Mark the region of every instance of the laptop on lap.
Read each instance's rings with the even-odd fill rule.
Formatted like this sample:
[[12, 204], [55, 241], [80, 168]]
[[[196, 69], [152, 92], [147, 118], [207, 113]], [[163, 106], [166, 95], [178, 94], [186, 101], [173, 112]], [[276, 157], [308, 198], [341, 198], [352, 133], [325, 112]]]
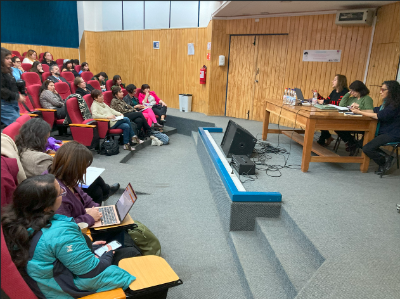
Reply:
[[99, 207], [99, 212], [103, 213], [102, 214], [102, 218], [93, 225], [92, 228], [101, 227], [120, 224], [125, 218], [136, 201], [137, 200], [137, 196], [130, 183], [129, 183], [118, 201], [115, 205]]

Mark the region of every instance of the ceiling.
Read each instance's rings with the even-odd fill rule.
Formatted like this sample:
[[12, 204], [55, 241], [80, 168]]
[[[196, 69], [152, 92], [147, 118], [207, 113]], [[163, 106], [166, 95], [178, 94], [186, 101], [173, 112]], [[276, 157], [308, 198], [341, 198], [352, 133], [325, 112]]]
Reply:
[[291, 14], [295, 13], [308, 14], [306, 13], [314, 14], [318, 12], [355, 9], [362, 8], [376, 8], [388, 4], [393, 3], [398, 1], [227, 1], [213, 14], [213, 18], [225, 18], [238, 17], [261, 16], [263, 15], [268, 16], [282, 14]]

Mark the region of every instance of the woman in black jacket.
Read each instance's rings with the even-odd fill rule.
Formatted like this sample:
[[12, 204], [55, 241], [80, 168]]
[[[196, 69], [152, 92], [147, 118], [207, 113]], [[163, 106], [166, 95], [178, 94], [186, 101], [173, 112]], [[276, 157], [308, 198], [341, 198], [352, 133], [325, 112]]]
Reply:
[[361, 148], [365, 154], [379, 165], [378, 171], [375, 173], [380, 174], [390, 169], [393, 165], [394, 157], [387, 154], [379, 148], [386, 143], [396, 142], [400, 142], [400, 86], [399, 82], [392, 80], [392, 81], [384, 81], [381, 87], [380, 94], [383, 99], [382, 105], [373, 109], [373, 112], [366, 112], [362, 110], [359, 110], [357, 104], [353, 104], [352, 112], [377, 119], [378, 121], [376, 133], [376, 137]]
[[95, 88], [88, 84], [79, 76], [77, 77], [76, 77], [74, 81], [74, 85], [76, 86], [76, 93], [82, 96], [83, 97], [84, 95], [91, 94], [91, 90], [92, 92]]
[[12, 67], [11, 53], [8, 49], [1, 47], [1, 71], [2, 75], [1, 86], [1, 122], [7, 126], [15, 121], [19, 117], [20, 108], [19, 110], [18, 102], [25, 102], [25, 96], [20, 94], [17, 85], [16, 81], [12, 73], [11, 67]]
[[45, 52], [43, 56], [42, 64], [45, 64], [49, 66], [49, 67], [53, 64], [57, 64], [56, 62], [52, 60], [52, 56], [50, 52]]

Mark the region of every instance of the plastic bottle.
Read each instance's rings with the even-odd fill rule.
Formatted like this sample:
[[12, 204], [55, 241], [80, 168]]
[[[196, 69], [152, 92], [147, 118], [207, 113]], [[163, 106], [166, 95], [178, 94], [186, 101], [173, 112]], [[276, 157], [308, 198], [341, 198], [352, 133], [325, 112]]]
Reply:
[[313, 92], [312, 105], [314, 105], [318, 103], [318, 94], [317, 90], [314, 90]]
[[284, 105], [287, 104], [287, 98], [288, 92], [288, 88], [285, 88], [283, 98], [283, 103]]

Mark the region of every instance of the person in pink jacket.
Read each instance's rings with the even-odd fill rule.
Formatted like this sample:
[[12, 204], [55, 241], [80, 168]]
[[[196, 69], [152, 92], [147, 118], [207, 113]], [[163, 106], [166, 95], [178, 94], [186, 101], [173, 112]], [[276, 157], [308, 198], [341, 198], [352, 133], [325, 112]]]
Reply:
[[165, 121], [167, 107], [166, 103], [161, 100], [156, 94], [154, 91], [150, 91], [150, 86], [147, 84], [143, 84], [140, 91], [138, 95], [139, 103], [146, 106], [151, 106], [153, 111], [156, 115], [160, 116], [160, 121], [162, 125]]

